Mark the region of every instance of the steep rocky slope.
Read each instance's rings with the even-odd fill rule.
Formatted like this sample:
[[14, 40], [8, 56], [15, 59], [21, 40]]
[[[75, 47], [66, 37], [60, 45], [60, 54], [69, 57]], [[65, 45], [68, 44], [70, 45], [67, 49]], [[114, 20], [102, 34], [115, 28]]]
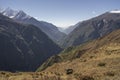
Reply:
[[62, 38], [66, 36], [67, 35], [59, 31], [57, 27], [51, 23], [46, 22], [44, 21], [40, 21], [36, 19], [35, 18], [30, 16], [23, 11], [22, 10], [18, 11], [13, 10], [10, 8], [8, 8], [0, 12], [1, 13], [4, 15], [17, 21], [25, 24], [30, 24], [34, 25], [39, 28], [47, 35], [48, 35], [48, 37], [54, 41], [56, 43], [58, 43]]
[[67, 47], [79, 45], [86, 42], [91, 40], [96, 39], [105, 35], [115, 30], [120, 29], [120, 13], [115, 13], [107, 12], [99, 16], [85, 21], [78, 23], [77, 27], [66, 37], [65, 38], [61, 43], [63, 47]]
[[37, 27], [32, 25], [26, 25], [19, 23], [16, 22], [11, 19], [10, 19], [6, 17], [1, 14], [0, 15], [0, 70], [15, 71], [32, 71], [36, 70], [36, 68], [40, 65], [49, 57], [55, 54], [58, 54], [61, 50], [61, 48], [57, 45], [43, 32]]

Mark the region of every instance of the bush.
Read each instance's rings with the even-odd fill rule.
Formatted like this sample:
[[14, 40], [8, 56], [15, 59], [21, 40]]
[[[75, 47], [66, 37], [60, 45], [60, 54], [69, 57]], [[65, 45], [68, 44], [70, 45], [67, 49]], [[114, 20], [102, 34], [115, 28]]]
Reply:
[[73, 73], [73, 69], [67, 69], [66, 72], [66, 74], [72, 74]]
[[7, 73], [3, 72], [0, 72], [0, 74], [5, 75]]
[[106, 63], [102, 63], [104, 62], [100, 63], [99, 62], [98, 66], [102, 66], [101, 67], [106, 65]]
[[90, 56], [90, 60], [91, 59], [95, 56]]
[[94, 78], [90, 76], [84, 76], [80, 79], [83, 80], [94, 80]]

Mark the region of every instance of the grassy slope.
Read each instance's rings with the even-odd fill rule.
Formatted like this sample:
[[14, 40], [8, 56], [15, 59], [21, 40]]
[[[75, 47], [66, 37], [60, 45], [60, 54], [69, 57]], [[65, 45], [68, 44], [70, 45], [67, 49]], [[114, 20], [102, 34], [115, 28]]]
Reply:
[[42, 71], [46, 69], [48, 67], [54, 64], [55, 63], [57, 63], [65, 61], [71, 60], [71, 61], [77, 58], [81, 58], [80, 57], [82, 54], [83, 53], [87, 51], [87, 49], [85, 50], [81, 48], [85, 47], [83, 46], [89, 43], [85, 43], [79, 46], [76, 46], [75, 48], [75, 46], [64, 49], [62, 52], [57, 55], [51, 57], [40, 66], [37, 70], [38, 71]]
[[[119, 65], [120, 58], [120, 30], [117, 30], [115, 31], [110, 34], [106, 36], [90, 42], [84, 45], [80, 46], [76, 48], [71, 49], [70, 53], [68, 49], [68, 52], [66, 53], [67, 50], [60, 54], [58, 55], [62, 57], [63, 62], [57, 63], [55, 63], [52, 67], [48, 67], [45, 71], [56, 72], [62, 73], [64, 74], [65, 73], [65, 69], [71, 68], [73, 69], [75, 74], [88, 75], [93, 76], [96, 80], [96, 78], [100, 78], [104, 79], [108, 77], [109, 77], [110, 73], [111, 74], [115, 74], [114, 78], [118, 78], [119, 78], [120, 72], [120, 68], [119, 70], [120, 64]], [[79, 55], [82, 57], [74, 59], [75, 57], [79, 57]], [[100, 66], [103, 64], [105, 66]], [[107, 75], [109, 76], [106, 76]], [[96, 77], [97, 76], [99, 77]], [[111, 75], [110, 77], [111, 78]], [[113, 78], [111, 79], [112, 80]]]
[[[17, 73], [1, 72], [0, 75], [0, 80], [36, 80], [120, 80], [120, 44], [120, 30], [118, 30], [113, 32], [107, 36], [103, 37], [86, 44], [87, 45], [80, 46], [76, 48], [71, 49], [70, 53], [69, 50], [64, 51], [65, 54], [66, 56], [62, 56], [65, 55], [63, 54], [58, 55], [60, 56], [62, 61], [59, 62], [61, 63], [56, 63], [49, 67], [45, 70], [41, 72], [37, 72], [21, 73]], [[71, 54], [68, 55], [74, 54], [76, 54], [76, 52], [78, 52], [77, 54], [83, 53], [80, 58], [72, 58], [71, 59], [69, 55], [67, 59], [67, 52]], [[66, 69], [73, 69], [73, 73], [68, 75], [66, 73]], [[62, 58], [66, 57], [66, 60]]]

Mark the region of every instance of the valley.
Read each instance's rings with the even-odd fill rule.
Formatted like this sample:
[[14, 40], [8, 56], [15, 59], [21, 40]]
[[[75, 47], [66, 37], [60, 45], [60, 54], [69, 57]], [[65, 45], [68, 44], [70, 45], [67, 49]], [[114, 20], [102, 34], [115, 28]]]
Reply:
[[[105, 79], [112, 80], [119, 80], [120, 72], [120, 63], [119, 65], [120, 58], [120, 54], [119, 56], [120, 50], [120, 30], [117, 30], [104, 37], [88, 43], [86, 45], [80, 46], [77, 47], [72, 49], [71, 51], [66, 53], [66, 54], [60, 54], [62, 55], [66, 55], [67, 53], [76, 54], [76, 52], [80, 52], [79, 53], [84, 50], [87, 50], [81, 54], [84, 54], [80, 56], [73, 59], [74, 58], [69, 58], [60, 62], [54, 62], [53, 65], [49, 66], [44, 70], [39, 72], [39, 68], [37, 71], [38, 72], [18, 72], [14, 73], [8, 72], [0, 72], [0, 80], [52, 80], [50, 79], [55, 80], [107, 80]], [[73, 70], [72, 72], [68, 74], [66, 70], [68, 69], [72, 69]], [[112, 38], [116, 36], [118, 37], [114, 38]], [[92, 45], [94, 46], [89, 46]], [[67, 54], [69, 55], [71, 54]], [[96, 47], [97, 46], [99, 47]]]
[[8, 8], [3, 11], [0, 11], [0, 80], [120, 80], [120, 11], [118, 10], [109, 11], [95, 17], [91, 18], [87, 20], [81, 21], [76, 24], [71, 26], [65, 30], [60, 32], [60, 28], [51, 23], [44, 21], [40, 21], [21, 10], [20, 11], [16, 11], [9, 8]]

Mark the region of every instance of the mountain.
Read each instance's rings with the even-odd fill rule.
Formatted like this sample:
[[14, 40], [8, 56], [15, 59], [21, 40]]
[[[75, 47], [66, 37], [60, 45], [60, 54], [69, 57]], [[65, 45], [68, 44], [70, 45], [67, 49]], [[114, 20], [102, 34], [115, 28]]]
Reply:
[[79, 23], [80, 25], [80, 22], [74, 25], [70, 26], [69, 27], [64, 29], [60, 27], [58, 27], [59, 31], [60, 31], [68, 35], [70, 33], [76, 28]]
[[21, 22], [27, 19], [30, 19], [32, 17], [28, 15], [22, 11], [19, 11], [13, 18], [14, 20], [21, 21]]
[[82, 22], [80, 22], [74, 25], [70, 26], [63, 31], [64, 33], [68, 34], [72, 32], [77, 26], [78, 28], [78, 25]]
[[75, 26], [70, 26], [63, 31], [67, 34], [68, 34], [74, 30]]
[[120, 13], [120, 10], [116, 9], [117, 10], [110, 11], [110, 13]]
[[58, 27], [59, 31], [63, 32], [64, 34], [64, 28]]
[[13, 10], [9, 8], [4, 9], [6, 10], [2, 9], [1, 10], [0, 12], [4, 15], [10, 18], [12, 18], [19, 12], [14, 10]]
[[45, 60], [51, 56], [59, 53], [62, 49], [57, 45], [43, 32], [37, 27], [33, 25], [26, 24], [22, 24], [15, 21], [14, 20], [4, 16], [1, 13], [0, 16], [0, 70], [11, 71], [33, 71], [37, 69]]
[[[117, 30], [116, 30], [103, 37], [97, 39], [83, 44], [79, 46], [74, 47], [70, 47], [64, 50], [64, 51], [57, 55], [53, 56], [46, 61], [38, 70], [39, 71], [44, 70], [41, 72], [47, 72], [52, 74], [56, 74], [57, 78], [59, 76], [60, 78], [60, 80], [65, 80], [69, 79], [74, 80], [107, 80], [105, 79], [112, 80], [119, 80], [120, 76], [119, 78], [120, 73], [119, 70], [120, 63], [119, 65], [120, 57], [120, 29], [119, 29]], [[58, 73], [59, 75], [57, 75]], [[49, 75], [48, 77], [50, 77]]]
[[111, 32], [120, 28], [120, 13], [117, 13], [120, 11], [115, 12], [117, 11], [111, 11], [113, 12], [109, 11], [111, 12], [107, 12], [101, 15], [91, 19], [81, 22], [78, 24], [77, 25], [75, 29], [67, 36], [65, 38], [61, 43], [63, 47], [66, 47], [79, 45], [83, 43], [91, 40], [96, 39], [105, 35]]
[[64, 33], [60, 32], [58, 28], [54, 25], [50, 23], [44, 21], [40, 21], [36, 19], [35, 18], [28, 15], [24, 12], [22, 11], [15, 11], [9, 8], [5, 9], [2, 13], [4, 15], [17, 21], [25, 24], [32, 24], [38, 27], [39, 28], [51, 38], [54, 42], [58, 44], [58, 43], [62, 38], [66, 36]]

